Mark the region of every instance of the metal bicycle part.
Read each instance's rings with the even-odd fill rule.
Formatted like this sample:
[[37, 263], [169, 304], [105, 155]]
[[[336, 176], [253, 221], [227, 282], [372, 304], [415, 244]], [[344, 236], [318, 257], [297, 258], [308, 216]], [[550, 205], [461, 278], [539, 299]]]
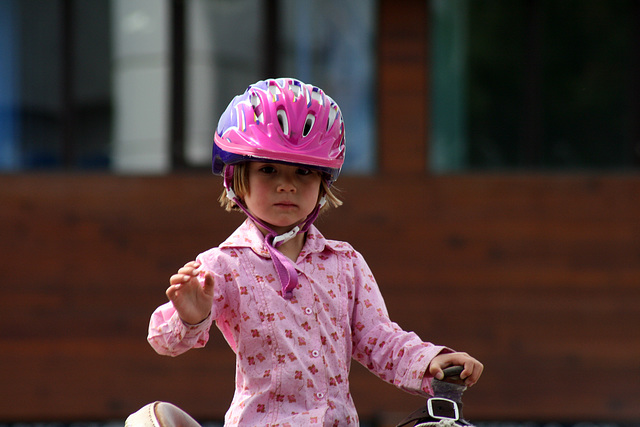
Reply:
[[432, 379], [431, 384], [434, 395], [426, 400], [425, 405], [412, 413], [399, 423], [396, 427], [410, 426], [417, 427], [470, 427], [472, 426], [468, 421], [464, 420], [462, 412], [462, 394], [467, 388], [460, 376], [464, 369], [462, 366], [453, 366], [443, 369], [444, 376], [442, 380]]

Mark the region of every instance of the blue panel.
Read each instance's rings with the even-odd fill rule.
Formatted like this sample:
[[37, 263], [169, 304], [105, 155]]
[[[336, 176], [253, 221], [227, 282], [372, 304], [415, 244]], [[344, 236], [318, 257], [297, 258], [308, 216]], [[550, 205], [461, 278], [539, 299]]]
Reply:
[[14, 22], [15, 13], [14, 0], [0, 0], [0, 170], [10, 170], [15, 169], [19, 166], [18, 131], [17, 97], [18, 96], [17, 83], [18, 74], [16, 70], [16, 48], [18, 44]]

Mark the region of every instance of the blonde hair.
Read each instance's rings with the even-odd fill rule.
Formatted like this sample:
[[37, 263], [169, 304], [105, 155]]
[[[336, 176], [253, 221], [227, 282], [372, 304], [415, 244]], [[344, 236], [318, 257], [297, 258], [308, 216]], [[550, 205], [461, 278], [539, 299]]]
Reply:
[[[232, 186], [232, 190], [241, 201], [244, 197], [249, 191], [249, 169], [247, 161], [235, 165], [233, 173]], [[343, 203], [335, 194], [336, 188], [328, 185], [326, 179], [321, 179], [321, 186], [318, 197], [318, 202], [325, 195], [327, 203], [323, 206], [322, 211], [330, 207], [334, 208], [339, 207]], [[227, 190], [223, 189], [222, 193], [218, 199], [222, 207], [227, 211], [235, 211], [240, 209], [235, 202], [227, 197]]]

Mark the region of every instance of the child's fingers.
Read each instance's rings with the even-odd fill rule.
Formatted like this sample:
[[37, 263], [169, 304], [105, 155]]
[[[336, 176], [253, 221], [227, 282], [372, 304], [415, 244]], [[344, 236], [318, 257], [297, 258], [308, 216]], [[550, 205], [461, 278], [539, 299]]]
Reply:
[[171, 276], [169, 281], [171, 285], [178, 285], [187, 282], [191, 277], [191, 276], [180, 273]]
[[429, 374], [433, 377], [441, 381], [444, 377], [443, 367], [434, 359], [429, 366]]
[[174, 275], [169, 279], [172, 284], [185, 283], [192, 279], [197, 277], [200, 273], [200, 266], [202, 265], [198, 262], [193, 261], [186, 264], [178, 270], [178, 273]]
[[195, 261], [191, 261], [186, 264], [178, 270], [178, 274], [181, 274], [187, 276], [197, 276], [199, 273], [200, 263]]
[[191, 261], [184, 265], [183, 269], [190, 269], [193, 271], [197, 271], [200, 267], [201, 266], [200, 262], [196, 261]]
[[170, 284], [172, 285], [168, 287], [165, 293], [169, 300], [173, 301], [180, 286], [180, 284]]
[[439, 380], [444, 379], [444, 369], [450, 366], [461, 366], [464, 368], [459, 377], [465, 382], [465, 384], [469, 387], [477, 382], [483, 370], [483, 365], [478, 361], [466, 353], [460, 352], [456, 352], [454, 353], [447, 353], [436, 356], [431, 362], [429, 367], [429, 371], [432, 376]]
[[[193, 287], [189, 285], [190, 281], [188, 278], [182, 280], [178, 279], [179, 280], [175, 283], [172, 282], [165, 292], [167, 297], [172, 301], [181, 296], [186, 296], [192, 293]], [[183, 276], [180, 275], [174, 275], [179, 278]]]
[[178, 271], [179, 274], [196, 277], [199, 273], [199, 270], [193, 267], [189, 266], [181, 267]]
[[472, 359], [464, 364], [464, 369], [461, 374], [461, 378], [465, 380], [465, 384], [469, 387], [473, 386], [479, 379], [482, 373], [484, 367], [478, 360]]

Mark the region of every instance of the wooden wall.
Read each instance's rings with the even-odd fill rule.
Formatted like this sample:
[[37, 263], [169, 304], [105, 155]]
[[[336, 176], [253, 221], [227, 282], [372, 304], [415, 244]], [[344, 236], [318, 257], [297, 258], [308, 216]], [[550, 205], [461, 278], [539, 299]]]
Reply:
[[[640, 382], [640, 176], [531, 176], [474, 175], [438, 177], [345, 177], [339, 181], [346, 205], [321, 217], [318, 224], [328, 237], [349, 240], [365, 255], [378, 279], [393, 319], [429, 340], [472, 353], [487, 365], [481, 382], [465, 394], [468, 415], [475, 419], [571, 419], [640, 420]], [[173, 359], [156, 355], [144, 340], [151, 310], [164, 301], [168, 277], [182, 264], [226, 237], [243, 218], [238, 214], [224, 213], [215, 201], [221, 181], [206, 174], [157, 177], [119, 177], [108, 175], [0, 175], [0, 243], [2, 284], [0, 344], [0, 420], [37, 419], [52, 420], [121, 418], [146, 402], [158, 399], [172, 400], [202, 419], [222, 417], [233, 391], [234, 357], [216, 330], [208, 347]], [[354, 397], [363, 419], [389, 412], [406, 412], [421, 404], [355, 366], [352, 381]]]
[[[418, 332], [423, 338], [474, 354], [485, 363], [486, 371], [480, 383], [465, 394], [466, 414], [474, 420], [580, 420], [640, 421], [640, 175], [585, 174], [575, 175], [499, 174], [432, 176], [425, 171], [428, 133], [428, 2], [381, 0], [380, 5], [378, 110], [380, 173], [370, 177], [342, 177], [339, 182], [346, 204], [317, 222], [328, 237], [350, 241], [365, 255], [378, 279], [393, 318], [405, 328]], [[180, 265], [221, 241], [242, 221], [241, 215], [224, 213], [215, 203], [221, 181], [204, 173], [149, 177], [100, 174], [17, 174], [0, 176], [0, 273], [2, 277], [0, 304], [0, 421], [119, 419], [155, 399], [173, 401], [201, 419], [221, 419], [232, 397], [234, 372], [234, 356], [216, 331], [207, 347], [173, 359], [156, 355], [145, 341], [148, 318], [154, 308], [164, 302], [168, 278]], [[383, 423], [395, 421], [423, 402], [393, 389], [354, 364], [351, 389], [363, 419], [378, 417]]]

